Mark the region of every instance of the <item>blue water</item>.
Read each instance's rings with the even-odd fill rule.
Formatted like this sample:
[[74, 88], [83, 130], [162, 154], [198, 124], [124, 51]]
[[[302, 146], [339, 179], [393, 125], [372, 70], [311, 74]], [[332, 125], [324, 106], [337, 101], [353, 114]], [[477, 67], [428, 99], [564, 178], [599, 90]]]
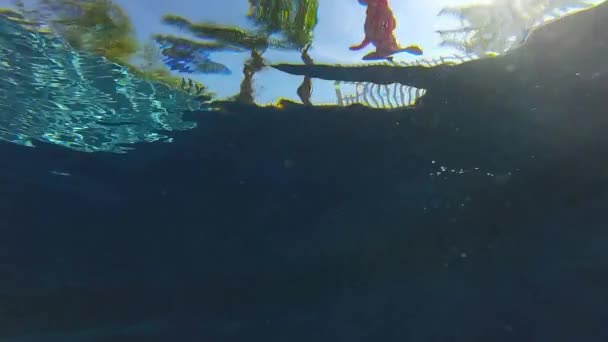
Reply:
[[183, 121], [181, 117], [183, 111], [203, 108], [193, 95], [172, 89], [161, 83], [154, 83], [139, 79], [122, 66], [108, 62], [101, 57], [79, 52], [67, 47], [65, 42], [52, 35], [39, 32], [33, 28], [29, 29], [5, 17], [0, 17], [1, 47], [0, 54], [3, 64], [0, 69], [2, 98], [0, 109], [5, 114], [0, 120], [0, 139], [28, 146], [36, 145], [38, 141], [59, 144], [74, 149], [87, 152], [99, 151], [122, 152], [129, 149], [129, 145], [139, 142], [152, 142], [168, 138], [159, 131], [187, 130], [195, 127], [195, 123]]
[[[73, 49], [58, 38], [4, 17], [0, 22], [0, 190], [0, 342], [143, 341], [607, 341], [608, 287], [607, 223], [608, 175], [605, 98], [608, 84], [602, 56], [568, 54], [537, 61], [538, 75], [505, 73], [500, 69], [490, 76], [511, 82], [486, 89], [472, 77], [442, 79], [414, 106], [388, 110], [362, 106], [305, 106], [289, 102], [269, 107], [227, 101], [201, 102], [193, 90], [144, 80], [109, 60]], [[606, 37], [602, 30], [582, 40], [599, 42], [589, 51], [605, 51]], [[578, 58], [587, 58], [579, 74], [570, 71]], [[491, 63], [484, 61], [461, 70], [472, 72]], [[554, 63], [560, 66], [556, 74], [543, 73]], [[553, 80], [539, 87], [536, 80]]]

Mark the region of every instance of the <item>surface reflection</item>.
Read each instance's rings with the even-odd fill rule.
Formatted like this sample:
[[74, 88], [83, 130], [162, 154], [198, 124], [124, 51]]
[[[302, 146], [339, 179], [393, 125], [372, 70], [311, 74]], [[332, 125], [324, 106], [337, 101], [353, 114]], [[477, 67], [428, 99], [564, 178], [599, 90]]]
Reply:
[[[165, 61], [173, 70], [191, 73], [197, 71], [201, 73], [215, 72], [219, 70], [228, 70], [224, 65], [212, 62], [209, 58], [209, 54], [214, 50], [248, 51], [250, 56], [244, 63], [242, 80], [240, 84], [240, 91], [233, 99], [241, 103], [254, 104], [254, 94], [253, 79], [256, 73], [263, 69], [265, 65], [263, 55], [269, 48], [301, 51], [302, 60], [308, 63], [313, 62], [308, 53], [313, 36], [313, 30], [316, 25], [318, 2], [310, 0], [293, 1], [277, 0], [256, 1], [250, 0], [247, 17], [253, 24], [255, 28], [251, 30], [236, 26], [229, 26], [208, 22], [195, 23], [184, 17], [172, 14], [164, 15], [163, 23], [177, 28], [187, 34], [194, 36], [196, 40], [183, 37], [173, 37], [157, 35], [157, 40], [163, 45], [163, 55], [170, 57]], [[309, 78], [298, 89], [298, 94], [304, 103], [310, 104], [311, 83]], [[199, 62], [195, 67], [191, 67], [197, 55], [203, 55], [207, 59], [203, 68]], [[208, 67], [209, 63], [214, 63], [212, 68]], [[214, 44], [210, 49], [207, 44]]]
[[[519, 46], [525, 42], [531, 30], [547, 20], [557, 18], [570, 11], [587, 7], [600, 1], [568, 0], [496, 0], [483, 2], [464, 0], [437, 0], [425, 3], [378, 0], [339, 0], [320, 3], [316, 0], [226, 0], [219, 3], [202, 3], [192, 0], [183, 0], [174, 2], [133, 0], [0, 0], [0, 5], [16, 8], [29, 20], [39, 23], [64, 39], [74, 49], [103, 56], [113, 62], [127, 66], [129, 70], [142, 77], [180, 87], [182, 77], [192, 79], [195, 84], [191, 89], [208, 89], [219, 98], [249, 104], [271, 104], [284, 97], [306, 105], [346, 103], [335, 96], [335, 82], [301, 77], [283, 73], [267, 66], [278, 63], [289, 63], [338, 65], [391, 62], [395, 66], [430, 65], [449, 56], [454, 60], [476, 59], [503, 53]], [[375, 50], [363, 54], [350, 50], [361, 50], [372, 44]], [[409, 41], [403, 47], [399, 40]]]
[[455, 28], [437, 31], [441, 37], [443, 46], [453, 47], [460, 51], [467, 53], [473, 53], [481, 56], [490, 53], [503, 53], [524, 43], [531, 29], [551, 19], [558, 18], [572, 10], [587, 8], [595, 2], [580, 0], [550, 0], [546, 1], [536, 0], [494, 0], [487, 3], [475, 3], [443, 8], [439, 14], [441, 16], [453, 16], [460, 20], [460, 24]]

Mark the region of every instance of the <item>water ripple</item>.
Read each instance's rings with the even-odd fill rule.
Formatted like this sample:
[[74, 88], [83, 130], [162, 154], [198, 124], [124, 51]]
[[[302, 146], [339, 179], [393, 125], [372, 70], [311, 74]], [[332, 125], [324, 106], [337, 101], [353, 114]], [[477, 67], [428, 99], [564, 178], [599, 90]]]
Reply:
[[36, 140], [60, 145], [76, 150], [89, 152], [102, 151], [123, 153], [130, 149], [128, 145], [140, 142], [150, 142], [170, 139], [162, 132], [192, 129], [197, 124], [182, 120], [182, 111], [200, 109], [200, 102], [193, 96], [165, 85], [140, 79], [121, 66], [100, 57], [74, 51], [58, 38], [47, 33], [39, 32], [6, 16], [0, 16], [0, 140], [33, 147]]

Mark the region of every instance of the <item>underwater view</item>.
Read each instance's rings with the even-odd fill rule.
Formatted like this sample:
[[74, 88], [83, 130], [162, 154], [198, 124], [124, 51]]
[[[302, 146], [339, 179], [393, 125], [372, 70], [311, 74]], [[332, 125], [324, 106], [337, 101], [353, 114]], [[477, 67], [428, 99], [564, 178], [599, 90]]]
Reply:
[[454, 341], [608, 341], [608, 2], [585, 0], [201, 0], [0, 0], [0, 342], [255, 341], [441, 342]]

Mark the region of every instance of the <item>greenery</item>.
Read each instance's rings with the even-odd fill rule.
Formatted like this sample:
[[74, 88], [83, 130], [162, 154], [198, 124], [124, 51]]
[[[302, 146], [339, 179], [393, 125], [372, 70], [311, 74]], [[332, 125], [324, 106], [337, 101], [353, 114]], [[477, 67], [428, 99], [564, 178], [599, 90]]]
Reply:
[[[253, 103], [253, 75], [263, 67], [263, 60], [260, 54], [269, 46], [269, 40], [267, 35], [263, 33], [252, 32], [236, 27], [220, 25], [212, 23], [192, 23], [188, 19], [174, 15], [167, 15], [163, 17], [163, 22], [189, 32], [197, 38], [206, 40], [213, 39], [218, 46], [224, 46], [226, 50], [240, 50], [244, 51], [249, 50], [251, 54], [251, 58], [246, 62], [243, 68], [243, 79], [241, 83], [239, 94], [234, 99], [243, 103]], [[207, 42], [193, 40], [185, 38], [179, 38], [179, 44], [187, 46], [194, 50]]]
[[[228, 47], [249, 50], [265, 50], [268, 46], [268, 36], [262, 33], [251, 32], [237, 27], [214, 24], [215, 23], [191, 23], [188, 19], [175, 15], [164, 15], [163, 22], [189, 32], [196, 37], [202, 39], [214, 39], [218, 44], [222, 44]], [[202, 43], [182, 38], [182, 42], [192, 45], [197, 45]]]
[[[247, 17], [251, 19], [258, 29], [252, 31], [233, 26], [220, 25], [213, 23], [194, 23], [186, 18], [175, 15], [167, 15], [162, 18], [164, 23], [188, 32], [199, 40], [177, 37], [161, 37], [173, 43], [183, 46], [189, 46], [191, 50], [215, 51], [222, 50], [250, 51], [250, 57], [246, 62], [243, 68], [243, 77], [239, 93], [233, 98], [239, 102], [253, 103], [253, 76], [264, 67], [263, 53], [270, 47], [285, 49], [296, 49], [302, 52], [302, 59], [308, 62], [313, 62], [308, 55], [308, 49], [312, 41], [314, 28], [317, 21], [318, 0], [249, 0], [250, 7]], [[309, 80], [305, 80], [306, 85], [297, 92], [303, 94], [304, 98], [309, 98], [310, 94], [306, 95], [304, 90], [310, 91]], [[276, 39], [271, 38], [275, 33], [283, 37]], [[215, 44], [212, 48], [206, 47], [205, 44]]]
[[264, 32], [271, 33], [281, 33], [286, 36], [286, 40], [300, 49], [302, 49], [311, 44], [313, 37], [313, 31], [317, 23], [318, 0], [249, 0], [250, 7], [248, 17], [253, 20], [256, 25], [262, 28]]
[[[142, 45], [138, 43], [133, 25], [125, 11], [111, 0], [39, 0], [34, 9], [26, 8], [22, 0], [14, 0], [13, 4], [21, 14], [19, 15], [34, 21], [43, 21], [48, 23], [53, 32], [65, 39], [73, 48], [102, 56], [112, 62], [123, 65], [131, 72], [141, 78], [151, 81], [164, 83], [175, 88], [187, 91], [206, 99], [210, 95], [201, 83], [190, 80], [186, 81], [172, 74], [170, 70], [162, 63], [159, 49], [152, 40]], [[133, 63], [134, 59], [141, 60], [138, 64]]]
[[54, 31], [59, 33], [72, 47], [101, 55], [114, 62], [125, 63], [139, 50], [132, 23], [124, 10], [110, 0], [39, 0], [41, 11], [51, 18], [51, 26]]

